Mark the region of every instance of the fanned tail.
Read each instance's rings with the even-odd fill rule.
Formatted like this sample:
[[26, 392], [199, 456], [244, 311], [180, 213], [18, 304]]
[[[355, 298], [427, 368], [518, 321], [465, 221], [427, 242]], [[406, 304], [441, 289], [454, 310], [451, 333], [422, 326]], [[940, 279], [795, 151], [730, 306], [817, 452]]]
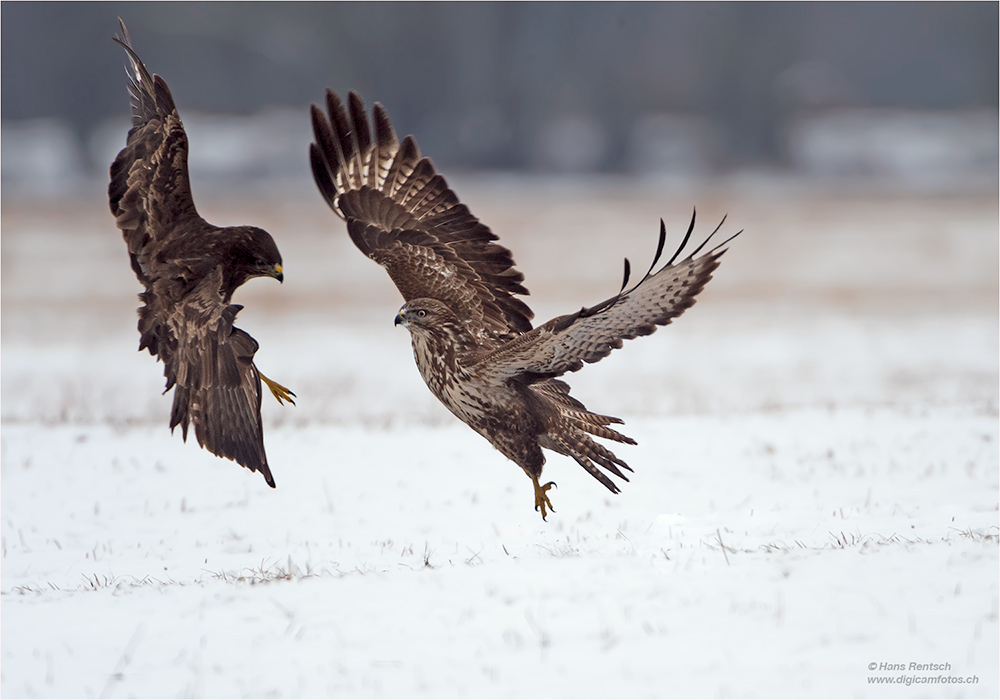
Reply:
[[569, 394], [570, 388], [564, 381], [552, 379], [532, 385], [531, 389], [549, 401], [550, 406], [558, 412], [559, 416], [553, 427], [539, 437], [539, 445], [574, 459], [607, 488], [616, 494], [621, 490], [596, 465], [623, 479], [629, 481], [618, 467], [632, 471], [626, 463], [618, 458], [609, 450], [591, 439], [587, 434], [625, 444], [635, 445], [636, 441], [607, 426], [624, 423], [621, 419], [591, 412], [582, 403]]
[[606, 427], [611, 423], [623, 423], [620, 419], [596, 414], [586, 411], [577, 411], [565, 410], [562, 415], [578, 429], [600, 438], [609, 439], [623, 444], [636, 445], [635, 440], [618, 432], [612, 428]]
[[632, 472], [632, 470], [626, 463], [615, 456], [610, 450], [595, 442], [581, 430], [564, 429], [554, 432], [550, 432], [539, 436], [539, 445], [563, 455], [571, 457], [595, 478], [613, 493], [618, 494], [621, 490], [607, 475], [598, 469], [597, 465], [625, 481], [629, 481], [619, 467]]

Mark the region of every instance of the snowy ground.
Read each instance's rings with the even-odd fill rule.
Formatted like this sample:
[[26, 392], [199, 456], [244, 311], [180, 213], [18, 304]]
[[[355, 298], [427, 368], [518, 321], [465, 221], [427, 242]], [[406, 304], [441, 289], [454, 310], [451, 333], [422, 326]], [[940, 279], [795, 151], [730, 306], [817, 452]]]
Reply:
[[241, 326], [259, 340], [258, 366], [299, 393], [297, 407], [265, 404], [265, 439], [277, 487], [170, 434], [160, 365], [135, 351], [136, 282], [103, 200], [66, 208], [4, 201], [2, 249], [2, 672], [2, 697], [193, 696], [648, 697], [998, 697], [998, 645], [998, 238], [996, 197], [821, 196], [807, 188], [735, 182], [713, 188], [603, 181], [569, 184], [452, 178], [460, 195], [513, 249], [539, 322], [616, 292], [624, 255], [640, 270], [654, 250], [659, 216], [678, 241], [694, 203], [703, 235], [728, 211], [724, 232], [745, 228], [694, 309], [672, 325], [569, 377], [577, 396], [596, 410], [622, 417], [639, 446], [614, 448], [636, 471], [615, 497], [568, 459], [551, 455], [544, 476], [559, 482], [547, 524], [535, 512], [525, 475], [435, 402], [414, 369], [407, 334], [391, 324], [400, 299], [383, 271], [355, 251], [341, 224], [311, 190], [244, 201], [201, 199], [202, 214], [215, 223], [256, 223], [272, 231], [285, 257], [286, 283], [256, 279], [238, 292]]

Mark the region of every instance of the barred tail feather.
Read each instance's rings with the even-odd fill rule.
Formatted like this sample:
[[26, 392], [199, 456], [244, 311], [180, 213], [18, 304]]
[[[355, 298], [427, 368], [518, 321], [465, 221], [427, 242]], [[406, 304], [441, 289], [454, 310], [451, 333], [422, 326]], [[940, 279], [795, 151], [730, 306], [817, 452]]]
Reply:
[[601, 483], [613, 493], [618, 494], [621, 490], [608, 476], [598, 469], [594, 463], [627, 482], [629, 480], [618, 467], [633, 471], [626, 463], [615, 456], [610, 450], [595, 442], [585, 433], [570, 429], [564, 425], [564, 429], [556, 433], [545, 433], [539, 437], [539, 444], [560, 454], [571, 457]]
[[534, 393], [542, 395], [551, 402], [563, 418], [571, 423], [573, 427], [599, 437], [630, 445], [637, 444], [633, 439], [607, 427], [612, 424], [624, 424], [620, 418], [593, 413], [585, 408], [584, 404], [569, 394], [570, 388], [566, 382], [555, 379], [550, 379], [530, 386]]
[[[588, 413], [578, 414], [575, 415], [564, 413], [564, 416], [572, 422], [574, 426], [581, 430], [594, 436], [615, 441], [620, 443], [632, 445], [637, 444], [635, 440], [618, 432], [611, 428], [607, 427], [607, 423], [599, 423], [596, 419], [608, 420], [609, 417]], [[622, 423], [617, 419], [610, 419], [609, 422]]]

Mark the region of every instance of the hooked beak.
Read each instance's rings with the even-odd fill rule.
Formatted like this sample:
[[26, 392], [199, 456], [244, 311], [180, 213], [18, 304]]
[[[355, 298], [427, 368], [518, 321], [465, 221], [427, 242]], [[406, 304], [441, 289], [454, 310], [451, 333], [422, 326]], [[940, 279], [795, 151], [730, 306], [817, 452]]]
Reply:
[[283, 276], [282, 267], [280, 264], [276, 264], [270, 269], [269, 275], [276, 279], [281, 283], [283, 283]]
[[394, 319], [394, 326], [404, 325], [404, 327], [408, 326], [408, 323], [401, 314], [397, 314]]

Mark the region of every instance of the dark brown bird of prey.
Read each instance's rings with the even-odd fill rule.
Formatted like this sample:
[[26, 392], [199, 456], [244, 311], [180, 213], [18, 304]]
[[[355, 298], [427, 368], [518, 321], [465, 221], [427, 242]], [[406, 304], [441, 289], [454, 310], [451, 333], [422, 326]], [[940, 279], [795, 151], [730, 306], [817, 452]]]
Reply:
[[290, 400], [294, 393], [263, 376], [252, 361], [259, 345], [252, 337], [232, 324], [242, 306], [229, 303], [235, 290], [250, 278], [264, 276], [282, 281], [282, 259], [271, 235], [253, 226], [217, 227], [200, 218], [193, 202], [188, 173], [188, 141], [168, 86], [159, 75], [151, 75], [132, 48], [126, 27], [120, 19], [121, 36], [113, 38], [128, 53], [132, 122], [126, 145], [110, 167], [109, 205], [128, 247], [132, 268], [146, 290], [138, 296], [144, 304], [139, 310], [140, 351], [145, 348], [165, 364], [166, 391], [175, 388], [170, 423], [171, 431], [180, 424], [185, 441], [189, 425], [193, 425], [198, 444], [218, 456], [231, 459], [253, 471], [260, 471], [271, 488], [275, 485], [265, 454], [261, 415], [261, 378], [279, 401]]
[[527, 294], [509, 250], [493, 242], [498, 238], [461, 203], [429, 160], [422, 157], [411, 135], [399, 143], [384, 109], [376, 102], [371, 126], [360, 96], [350, 93], [346, 110], [337, 95], [327, 90], [327, 115], [314, 105], [311, 110], [315, 141], [310, 148], [311, 167], [319, 190], [334, 212], [346, 221], [351, 238], [363, 253], [385, 268], [405, 300], [394, 322], [409, 329], [416, 364], [429, 389], [447, 408], [523, 469], [533, 483], [535, 507], [544, 518], [552, 506], [548, 493], [553, 483], [540, 484], [545, 448], [571, 457], [614, 494], [620, 489], [601, 469], [627, 481], [621, 469], [632, 470], [591, 435], [631, 445], [636, 443], [608, 426], [623, 423], [620, 419], [593, 413], [569, 394], [569, 386], [556, 377], [602, 359], [625, 340], [649, 334], [690, 308], [718, 265], [724, 243], [697, 257], [707, 242], [678, 262], [693, 229], [694, 219], [678, 251], [664, 267], [653, 273], [665, 241], [663, 221], [654, 265], [638, 284], [628, 289], [628, 260], [621, 292], [603, 302], [532, 328], [532, 311], [516, 296]]

